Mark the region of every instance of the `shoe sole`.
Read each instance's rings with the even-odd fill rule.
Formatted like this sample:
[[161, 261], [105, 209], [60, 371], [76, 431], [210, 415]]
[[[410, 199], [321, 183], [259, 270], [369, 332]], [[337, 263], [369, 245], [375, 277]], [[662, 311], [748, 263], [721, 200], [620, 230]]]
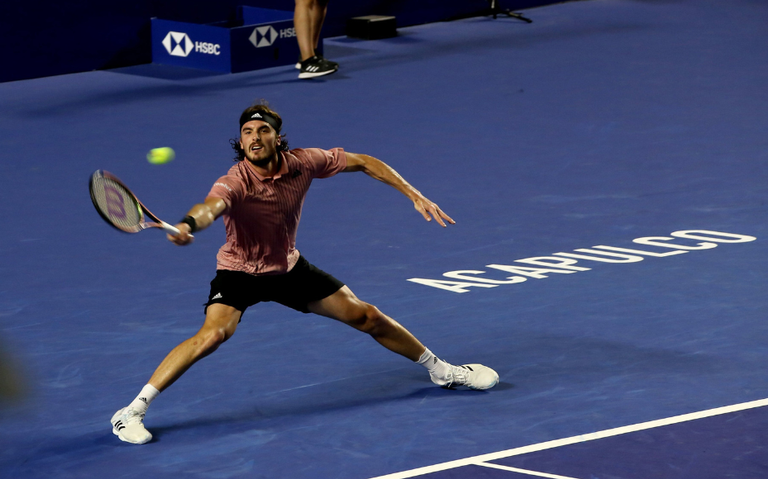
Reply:
[[482, 388], [477, 387], [473, 387], [467, 386], [469, 389], [481, 391], [490, 389], [494, 387], [498, 384], [499, 381], [498, 374], [493, 383], [486, 387]]
[[[499, 381], [496, 379], [493, 383], [488, 386], [483, 388], [467, 386], [465, 385], [466, 388], [471, 390], [480, 391], [491, 389], [497, 385]], [[446, 385], [444, 385], [439, 387], [450, 390], [456, 390], [462, 387], [463, 386]]]
[[119, 433], [113, 425], [112, 433], [115, 435], [123, 442], [140, 445], [142, 444], [146, 444], [147, 442], [151, 441], [152, 437], [150, 434], [150, 436], [146, 441], [140, 442], [135, 442], [128, 440]]
[[336, 72], [338, 70], [329, 70], [331, 71], [315, 72], [303, 72], [299, 74], [299, 78], [302, 79], [314, 78], [316, 77], [328, 75]]

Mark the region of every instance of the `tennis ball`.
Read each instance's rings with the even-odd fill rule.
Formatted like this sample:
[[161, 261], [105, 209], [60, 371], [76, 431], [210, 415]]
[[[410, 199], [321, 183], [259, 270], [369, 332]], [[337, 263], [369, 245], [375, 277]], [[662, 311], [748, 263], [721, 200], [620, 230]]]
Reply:
[[173, 149], [169, 147], [163, 147], [151, 149], [147, 155], [147, 159], [150, 163], [155, 164], [163, 164], [167, 163], [171, 161], [175, 158], [175, 153]]

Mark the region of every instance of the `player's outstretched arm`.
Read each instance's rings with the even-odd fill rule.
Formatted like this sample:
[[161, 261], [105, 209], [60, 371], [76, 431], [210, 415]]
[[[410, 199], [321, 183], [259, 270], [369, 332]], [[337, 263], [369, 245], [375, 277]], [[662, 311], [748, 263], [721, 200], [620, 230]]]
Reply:
[[167, 237], [173, 243], [179, 245], [187, 245], [193, 241], [192, 233], [202, 230], [210, 226], [226, 209], [226, 204], [223, 199], [214, 197], [207, 197], [204, 202], [193, 206], [189, 211], [186, 216], [192, 218], [195, 226], [194, 232], [192, 226], [186, 222], [179, 222], [174, 226], [181, 232], [175, 236], [168, 234]]
[[421, 213], [426, 220], [431, 221], [433, 217], [441, 226], [446, 227], [446, 223], [455, 224], [455, 221], [442, 211], [436, 204], [425, 197], [393, 169], [382, 161], [368, 155], [346, 152], [347, 166], [344, 171], [349, 172], [361, 171], [374, 178], [393, 187], [402, 193], [414, 202], [414, 208]]

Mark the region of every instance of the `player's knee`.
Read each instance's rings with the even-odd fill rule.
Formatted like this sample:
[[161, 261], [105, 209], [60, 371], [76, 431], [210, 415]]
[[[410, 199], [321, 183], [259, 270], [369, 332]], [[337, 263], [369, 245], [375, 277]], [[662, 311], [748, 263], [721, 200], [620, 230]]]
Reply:
[[356, 323], [358, 324], [358, 329], [366, 333], [373, 335], [377, 334], [381, 329], [387, 323], [387, 319], [379, 309], [370, 304], [362, 303]]
[[201, 358], [214, 352], [222, 344], [228, 339], [226, 332], [220, 328], [214, 328], [198, 333], [195, 344], [198, 346], [198, 354]]

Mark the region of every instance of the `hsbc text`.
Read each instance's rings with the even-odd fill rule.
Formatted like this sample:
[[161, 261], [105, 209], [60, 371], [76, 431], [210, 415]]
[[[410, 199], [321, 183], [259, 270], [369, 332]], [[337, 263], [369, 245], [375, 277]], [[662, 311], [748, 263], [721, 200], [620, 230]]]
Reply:
[[215, 44], [204, 42], [195, 42], [195, 52], [206, 54], [220, 55], [220, 44]]

